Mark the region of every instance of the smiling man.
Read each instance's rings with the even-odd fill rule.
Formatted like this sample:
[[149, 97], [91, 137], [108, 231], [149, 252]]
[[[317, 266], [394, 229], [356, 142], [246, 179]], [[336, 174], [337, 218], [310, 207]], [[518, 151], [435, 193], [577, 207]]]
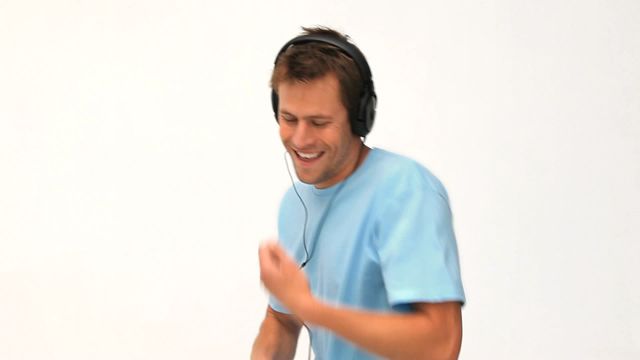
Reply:
[[323, 76], [308, 82], [282, 82], [278, 88], [278, 94], [282, 100], [279, 112], [279, 117], [281, 121], [280, 134], [283, 144], [293, 159], [297, 176], [303, 183], [312, 184], [319, 188], [327, 188], [350, 175], [369, 150], [360, 139], [351, 133], [347, 110], [339, 100], [340, 84], [335, 74], [329, 73]]
[[367, 147], [362, 140], [371, 129], [375, 113], [376, 97], [370, 70], [363, 55], [344, 35], [327, 28], [313, 28], [287, 43], [278, 54], [271, 81], [273, 106], [279, 126], [281, 140], [291, 158], [299, 181], [284, 195], [279, 212], [279, 242], [261, 246], [259, 253], [261, 280], [271, 295], [266, 315], [252, 349], [252, 359], [293, 359], [300, 330], [303, 325], [309, 328], [314, 353], [318, 359], [456, 359], [460, 350], [462, 333], [461, 306], [465, 299], [460, 277], [458, 255], [447, 194], [441, 183], [425, 168], [411, 159], [380, 149]]

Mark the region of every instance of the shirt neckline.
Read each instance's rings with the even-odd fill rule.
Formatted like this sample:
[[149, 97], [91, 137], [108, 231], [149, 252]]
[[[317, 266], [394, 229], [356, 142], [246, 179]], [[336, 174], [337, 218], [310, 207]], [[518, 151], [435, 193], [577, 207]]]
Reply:
[[341, 181], [329, 187], [320, 189], [316, 188], [315, 186], [310, 184], [306, 184], [314, 195], [323, 197], [333, 195], [339, 189], [348, 182], [349, 182], [358, 177], [364, 172], [366, 168], [370, 166], [371, 160], [370, 160], [373, 156], [377, 156], [379, 151], [376, 147], [372, 147], [361, 164], [356, 168], [354, 172]]

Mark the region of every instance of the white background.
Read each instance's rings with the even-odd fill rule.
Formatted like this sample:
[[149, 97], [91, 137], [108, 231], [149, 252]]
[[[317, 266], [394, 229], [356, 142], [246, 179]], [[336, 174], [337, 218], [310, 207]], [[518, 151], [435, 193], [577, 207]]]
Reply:
[[[368, 56], [379, 97], [378, 118], [367, 144], [396, 151], [421, 161], [443, 181], [451, 197], [466, 292], [462, 359], [636, 359], [640, 357], [640, 262], [640, 1], [399, 1], [375, 3], [368, 1], [215, 2], [211, 1], [0, 1], [0, 359], [247, 359], [267, 298], [258, 281], [257, 246], [275, 233], [278, 201], [289, 184], [269, 100], [268, 80], [276, 51], [304, 25], [325, 24], [348, 33]], [[304, 337], [297, 357], [307, 358]]]

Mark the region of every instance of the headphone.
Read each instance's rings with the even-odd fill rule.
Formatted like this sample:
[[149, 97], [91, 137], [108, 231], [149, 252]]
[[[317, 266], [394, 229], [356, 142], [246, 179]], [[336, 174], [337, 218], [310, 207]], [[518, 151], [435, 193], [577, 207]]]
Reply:
[[[349, 117], [352, 132], [360, 137], [365, 137], [371, 130], [373, 126], [377, 101], [371, 72], [368, 64], [362, 52], [354, 45], [337, 37], [319, 34], [312, 35], [302, 35], [294, 38], [288, 42], [281, 48], [276, 57], [274, 64], [277, 62], [282, 53], [286, 51], [290, 46], [313, 42], [323, 43], [332, 45], [352, 59], [357, 66], [363, 82], [358, 106], [355, 116], [350, 112]], [[272, 88], [271, 97], [272, 106], [276, 120], [278, 122], [278, 112], [279, 98], [277, 93]]]

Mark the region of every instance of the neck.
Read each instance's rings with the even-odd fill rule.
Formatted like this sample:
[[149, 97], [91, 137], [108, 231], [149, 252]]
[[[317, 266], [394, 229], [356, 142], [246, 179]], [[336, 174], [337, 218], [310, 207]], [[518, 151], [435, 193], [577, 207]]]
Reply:
[[362, 142], [358, 141], [357, 147], [357, 152], [353, 161], [353, 165], [350, 169], [350, 171], [343, 175], [337, 180], [333, 179], [330, 183], [318, 184], [314, 184], [315, 188], [322, 189], [335, 185], [337, 183], [345, 181], [351, 176], [364, 161], [368, 154], [371, 149]]
[[366, 157], [371, 149], [368, 147], [362, 142], [360, 142], [357, 159], [356, 160], [355, 165], [350, 175], [357, 170], [357, 169], [364, 161]]

